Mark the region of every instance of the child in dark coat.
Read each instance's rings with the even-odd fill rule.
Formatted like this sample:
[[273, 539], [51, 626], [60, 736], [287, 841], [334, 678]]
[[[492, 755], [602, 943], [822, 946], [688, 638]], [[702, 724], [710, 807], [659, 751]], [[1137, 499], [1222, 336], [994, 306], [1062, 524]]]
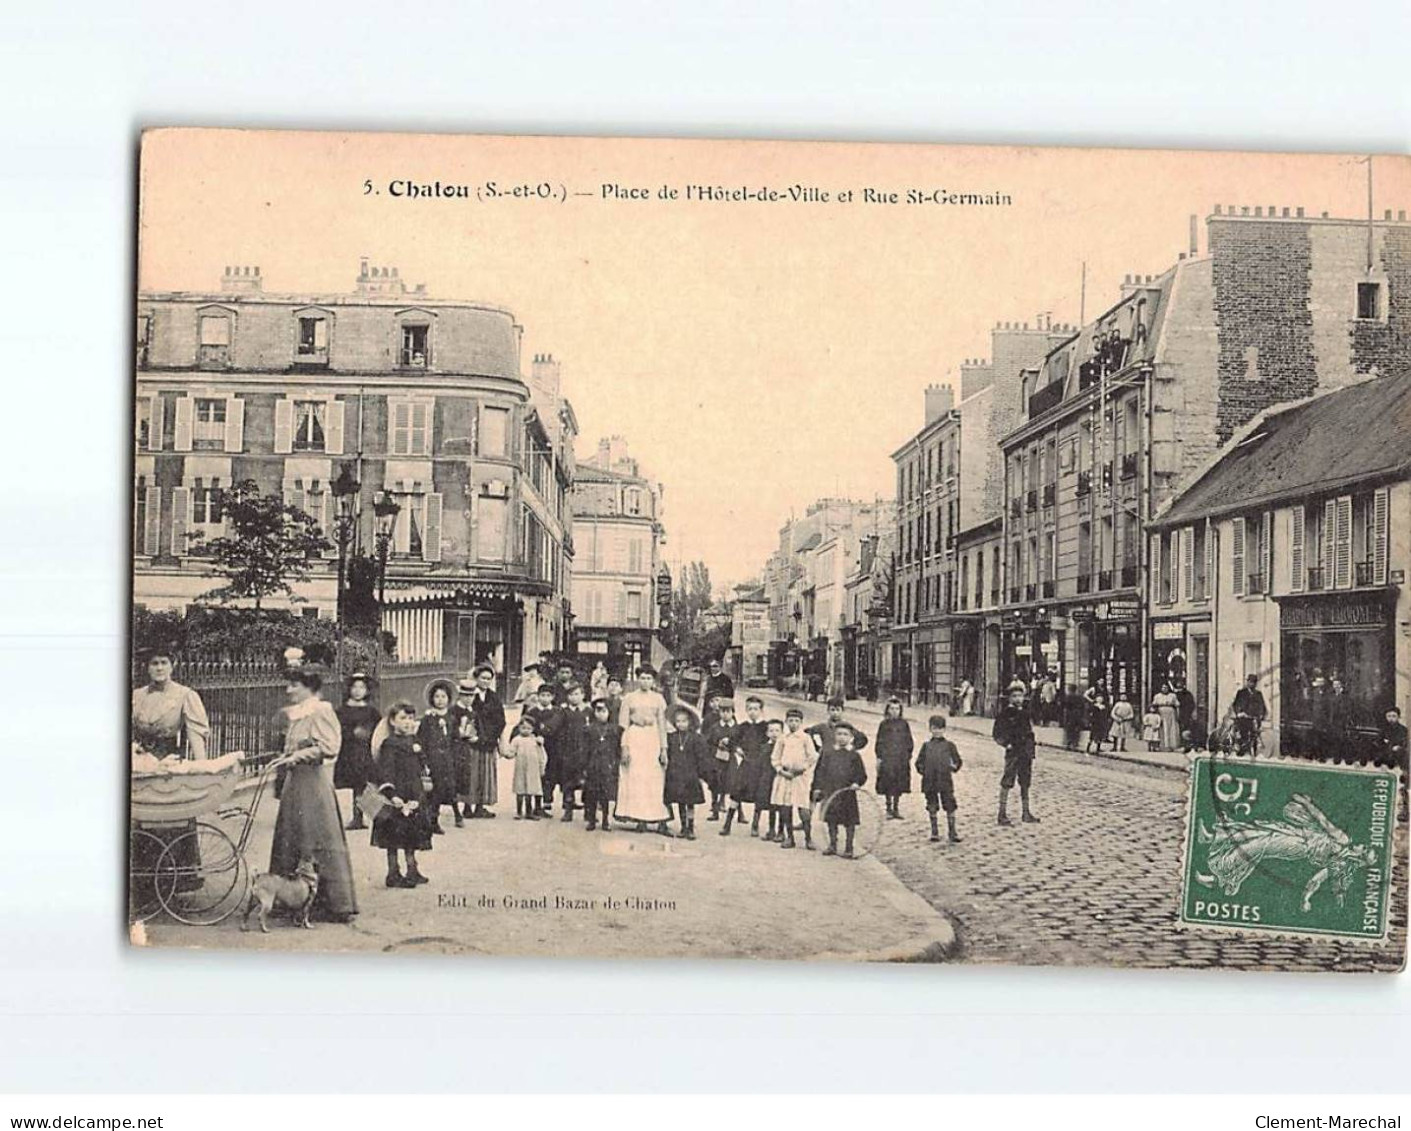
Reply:
[[772, 801], [776, 776], [773, 765], [773, 755], [775, 747], [785, 730], [785, 722], [780, 719], [770, 719], [765, 724], [766, 737], [762, 763], [759, 769], [755, 785], [755, 813], [752, 825], [752, 836], [758, 826], [759, 814], [762, 809], [768, 813], [768, 828], [764, 840], [777, 843], [783, 841], [782, 826], [779, 811]]
[[911, 757], [914, 751], [914, 740], [910, 726], [903, 717], [903, 705], [899, 699], [892, 698], [887, 701], [884, 718], [879, 725], [876, 737], [877, 775], [876, 788], [886, 799], [888, 819], [901, 819], [899, 804], [901, 795], [910, 792]]
[[576, 791], [582, 783], [586, 759], [587, 728], [592, 720], [591, 712], [585, 701], [585, 695], [581, 685], [574, 683], [568, 688], [566, 705], [560, 707], [557, 734], [558, 778], [564, 810], [562, 821], [571, 822], [575, 808]]
[[683, 704], [677, 704], [671, 709], [670, 716], [673, 729], [668, 736], [667, 759], [664, 792], [664, 799], [667, 805], [677, 805], [682, 839], [695, 840], [693, 807], [705, 801], [702, 779], [706, 763], [712, 756], [702, 736], [696, 729], [697, 721], [694, 712]]
[[854, 858], [854, 835], [860, 819], [856, 792], [850, 787], [865, 785], [867, 774], [860, 756], [854, 748], [856, 733], [847, 723], [838, 723], [833, 728], [834, 748], [823, 751], [814, 772], [813, 785], [813, 800], [826, 804], [822, 815], [828, 830], [829, 844], [822, 855], [837, 855], [838, 827], [842, 826], [846, 831], [845, 858]]
[[743, 821], [743, 802], [750, 802], [754, 809], [750, 835], [758, 838], [761, 807], [758, 802], [759, 779], [761, 772], [768, 771], [772, 782], [772, 771], [768, 759], [770, 745], [767, 725], [762, 718], [764, 702], [757, 696], [751, 695], [746, 700], [746, 720], [737, 726], [735, 736], [735, 748], [728, 791], [732, 803], [720, 835], [729, 836], [732, 822], [736, 815]]
[[708, 821], [717, 821], [726, 803], [735, 748], [737, 727], [735, 719], [733, 698], [719, 696], [714, 701], [713, 714], [700, 732], [710, 755], [703, 764], [701, 777], [710, 791], [711, 809]]
[[931, 738], [921, 747], [916, 764], [925, 798], [931, 826], [931, 842], [939, 842], [937, 809], [945, 809], [949, 842], [960, 843], [956, 825], [956, 805], [952, 774], [961, 768], [962, 762], [958, 749], [946, 736], [946, 718], [941, 715], [933, 715], [929, 721]]
[[[390, 888], [412, 888], [429, 881], [418, 869], [416, 853], [432, 849], [432, 832], [429, 807], [423, 784], [423, 774], [426, 768], [425, 751], [417, 736], [418, 726], [415, 709], [409, 702], [399, 702], [388, 711], [388, 723], [392, 732], [383, 742], [374, 763], [375, 778], [379, 783], [379, 791], [387, 802], [372, 821], [371, 844], [386, 850], [388, 866], [386, 886]], [[398, 865], [398, 850], [405, 857], [406, 871], [404, 876]]]
[[587, 830], [591, 831], [598, 827], [598, 814], [601, 810], [601, 829], [605, 832], [610, 830], [609, 805], [616, 798], [619, 776], [622, 729], [611, 717], [609, 701], [600, 697], [592, 703], [592, 721], [588, 723], [584, 738], [584, 774], [583, 797]]
[[422, 718], [417, 731], [417, 737], [422, 746], [432, 781], [432, 789], [428, 802], [430, 810], [432, 833], [439, 835], [443, 833], [439, 818], [440, 806], [448, 804], [456, 810], [456, 775], [453, 745], [455, 740], [455, 720], [450, 712], [455, 687], [449, 680], [437, 680], [430, 685], [427, 695], [429, 709]]

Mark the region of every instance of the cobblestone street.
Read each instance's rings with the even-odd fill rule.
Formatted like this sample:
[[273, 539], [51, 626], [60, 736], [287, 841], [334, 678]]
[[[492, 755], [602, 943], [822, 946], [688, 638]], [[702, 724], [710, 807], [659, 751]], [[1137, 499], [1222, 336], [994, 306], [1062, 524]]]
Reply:
[[[997, 826], [995, 820], [1002, 753], [987, 736], [952, 725], [950, 732], [966, 763], [956, 779], [961, 845], [931, 844], [923, 796], [914, 792], [902, 801], [904, 820], [887, 822], [876, 855], [912, 890], [955, 922], [960, 961], [995, 963], [1357, 970], [1396, 970], [1406, 934], [1406, 877], [1403, 863], [1393, 877], [1393, 928], [1389, 947], [1177, 929], [1186, 780], [1184, 773], [1039, 748], [1032, 794], [1039, 825]], [[878, 713], [851, 708], [848, 717], [871, 736], [875, 732]], [[923, 739], [925, 711], [911, 710], [913, 733]], [[825, 715], [819, 703], [802, 704], [809, 723]], [[1398, 828], [1403, 860], [1406, 825]], [[863, 754], [872, 775], [871, 747]], [[785, 702], [771, 695], [771, 707]]]

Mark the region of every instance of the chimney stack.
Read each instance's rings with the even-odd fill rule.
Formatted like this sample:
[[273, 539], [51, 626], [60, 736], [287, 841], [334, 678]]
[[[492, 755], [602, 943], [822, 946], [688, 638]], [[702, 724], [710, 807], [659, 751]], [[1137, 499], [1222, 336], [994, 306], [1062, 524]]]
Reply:
[[944, 416], [952, 410], [954, 402], [954, 395], [951, 387], [932, 384], [926, 387], [924, 396], [925, 416], [925, 424], [929, 425]]
[[223, 292], [262, 292], [262, 280], [259, 266], [227, 266], [224, 271], [221, 288]]
[[1188, 248], [1190, 258], [1196, 257], [1199, 252], [1198, 223], [1198, 218], [1196, 214], [1189, 215], [1189, 243]]

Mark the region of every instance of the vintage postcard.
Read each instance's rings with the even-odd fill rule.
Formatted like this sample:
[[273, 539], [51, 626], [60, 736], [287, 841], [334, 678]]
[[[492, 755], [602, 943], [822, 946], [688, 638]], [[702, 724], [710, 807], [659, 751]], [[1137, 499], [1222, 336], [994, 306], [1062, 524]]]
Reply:
[[576, 957], [900, 961], [1339, 972], [1398, 972], [1407, 948], [1407, 709], [1411, 691], [1411, 169], [1408, 157], [168, 129], [142, 137], [135, 315], [128, 932], [140, 946]]

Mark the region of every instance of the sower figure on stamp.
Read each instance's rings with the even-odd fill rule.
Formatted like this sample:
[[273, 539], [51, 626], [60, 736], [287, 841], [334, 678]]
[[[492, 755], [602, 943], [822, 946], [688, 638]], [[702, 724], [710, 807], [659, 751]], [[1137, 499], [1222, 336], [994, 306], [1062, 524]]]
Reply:
[[1007, 813], [1008, 792], [1017, 781], [1020, 789], [1023, 821], [1036, 824], [1040, 819], [1032, 813], [1030, 805], [1030, 790], [1035, 743], [1032, 725], [1024, 708], [1024, 686], [1017, 681], [1010, 685], [1008, 700], [997, 717], [993, 727], [993, 740], [1005, 749], [1004, 767], [1000, 787], [997, 823], [1004, 826], [1012, 825]]

